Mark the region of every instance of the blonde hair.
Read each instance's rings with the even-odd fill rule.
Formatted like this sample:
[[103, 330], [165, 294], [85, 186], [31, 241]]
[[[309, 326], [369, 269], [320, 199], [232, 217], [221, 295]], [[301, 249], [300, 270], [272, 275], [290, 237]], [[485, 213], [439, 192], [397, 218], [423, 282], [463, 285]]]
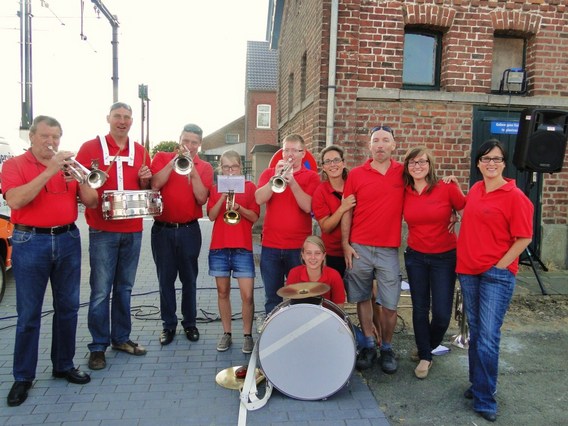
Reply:
[[234, 160], [238, 162], [239, 166], [242, 166], [240, 154], [236, 151], [231, 149], [225, 151], [221, 154], [217, 168], [217, 172], [222, 175], [222, 158]]
[[[326, 250], [325, 245], [321, 237], [314, 235], [309, 235], [305, 240], [302, 246], [301, 251], [302, 255], [304, 252], [304, 246], [306, 243], [310, 243], [316, 246], [321, 250], [324, 255], [324, 258], [322, 264], [322, 270], [324, 269], [323, 268], [326, 264], [326, 257], [325, 259]], [[301, 262], [305, 265], [305, 263], [302, 256]]]

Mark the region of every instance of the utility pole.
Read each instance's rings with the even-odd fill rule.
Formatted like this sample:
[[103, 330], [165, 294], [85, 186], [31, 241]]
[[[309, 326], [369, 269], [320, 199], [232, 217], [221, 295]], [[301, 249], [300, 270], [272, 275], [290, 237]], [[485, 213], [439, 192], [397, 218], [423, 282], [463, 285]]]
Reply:
[[112, 79], [113, 83], [113, 102], [118, 102], [118, 37], [117, 35], [118, 31], [119, 23], [118, 19], [116, 15], [112, 15], [103, 3], [99, 0], [91, 0], [92, 2], [100, 12], [102, 12], [112, 26], [112, 35], [113, 57], [113, 75]]
[[28, 140], [28, 134], [33, 118], [33, 102], [32, 79], [32, 36], [31, 23], [32, 19], [31, 6], [31, 0], [20, 0], [20, 9], [19, 13], [20, 21], [20, 56], [21, 78], [21, 112], [20, 137], [24, 140]]
[[[149, 144], [149, 105], [148, 90], [148, 86], [144, 84], [139, 84], [138, 89], [138, 95], [141, 100], [141, 134], [140, 143], [145, 146], [146, 150], [149, 152], [150, 149]], [[147, 130], [146, 139], [144, 139], [145, 121], [147, 124]]]

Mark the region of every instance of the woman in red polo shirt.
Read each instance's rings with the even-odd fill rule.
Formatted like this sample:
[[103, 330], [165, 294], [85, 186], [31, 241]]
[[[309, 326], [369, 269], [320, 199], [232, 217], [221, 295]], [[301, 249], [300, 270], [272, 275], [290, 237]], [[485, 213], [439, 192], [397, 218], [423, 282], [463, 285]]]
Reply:
[[[247, 354], [252, 352], [254, 344], [252, 336], [252, 322], [254, 311], [253, 288], [255, 273], [255, 268], [252, 249], [252, 225], [258, 220], [260, 208], [255, 199], [256, 185], [248, 179], [245, 183], [245, 193], [234, 194], [234, 204], [233, 208], [240, 216], [240, 221], [236, 224], [225, 223], [224, 216], [226, 209], [227, 193], [219, 193], [216, 185], [212, 187], [207, 206], [209, 219], [214, 222], [209, 255], [209, 275], [214, 276], [216, 281], [218, 294], [218, 303], [224, 334], [220, 337], [217, 347], [218, 351], [227, 351], [232, 343], [232, 337], [231, 326], [232, 320], [230, 296], [230, 283], [231, 275], [237, 279], [241, 295], [244, 338], [242, 352]], [[240, 154], [233, 150], [227, 150], [220, 156], [219, 171], [224, 176], [243, 174]]]
[[355, 196], [351, 195], [343, 200], [343, 190], [348, 171], [345, 165], [343, 148], [335, 145], [331, 145], [323, 149], [320, 154], [320, 164], [322, 168], [322, 182], [316, 189], [312, 197], [312, 210], [322, 232], [322, 237], [327, 251], [326, 264], [338, 271], [342, 278], [346, 268], [341, 241], [341, 233], [340, 224], [343, 214], [355, 207]]
[[456, 260], [456, 238], [454, 233], [449, 231], [450, 222], [453, 211], [463, 210], [465, 203], [465, 198], [458, 185], [454, 182], [438, 181], [433, 155], [424, 147], [417, 147], [410, 150], [405, 156], [403, 177], [405, 185], [405, 195], [403, 213], [404, 219], [408, 225], [407, 247], [404, 253], [405, 264], [409, 282], [413, 309], [412, 316], [419, 361], [414, 374], [421, 379], [426, 378], [432, 365], [432, 349], [436, 348], [442, 341], [451, 319], [453, 298], [456, 276], [455, 270]]
[[307, 237], [301, 250], [301, 257], [302, 265], [296, 267], [290, 270], [287, 279], [286, 285], [294, 284], [304, 282], [318, 282], [326, 284], [330, 286], [330, 291], [323, 295], [324, 298], [330, 300], [342, 309], [345, 302], [345, 290], [343, 280], [337, 271], [325, 265], [326, 253], [326, 249], [323, 241], [320, 237], [311, 235]]
[[464, 393], [465, 398], [473, 399], [473, 409], [485, 419], [492, 422], [496, 420], [497, 404], [495, 399], [498, 371], [500, 330], [514, 290], [519, 257], [532, 240], [534, 206], [524, 193], [516, 186], [515, 181], [503, 176], [507, 158], [503, 145], [494, 138], [482, 143], [476, 154], [475, 163], [484, 179], [472, 186], [468, 194], [457, 246], [457, 270], [464, 301], [464, 308], [470, 331], [469, 350], [469, 378], [471, 385]]

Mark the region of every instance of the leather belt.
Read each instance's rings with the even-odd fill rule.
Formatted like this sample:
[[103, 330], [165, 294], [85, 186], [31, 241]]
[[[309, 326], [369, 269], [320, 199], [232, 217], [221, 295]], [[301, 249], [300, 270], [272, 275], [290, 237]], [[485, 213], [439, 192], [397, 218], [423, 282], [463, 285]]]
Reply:
[[72, 223], [67, 225], [52, 227], [46, 227], [48, 228], [40, 227], [33, 227], [25, 225], [17, 224], [14, 225], [14, 228], [20, 231], [27, 232], [34, 232], [39, 234], [43, 234], [58, 235], [70, 231], [77, 229], [76, 223]]
[[195, 219], [194, 220], [184, 223], [177, 223], [163, 222], [155, 220], [154, 224], [159, 227], [174, 228], [188, 227], [194, 224], [199, 220]]

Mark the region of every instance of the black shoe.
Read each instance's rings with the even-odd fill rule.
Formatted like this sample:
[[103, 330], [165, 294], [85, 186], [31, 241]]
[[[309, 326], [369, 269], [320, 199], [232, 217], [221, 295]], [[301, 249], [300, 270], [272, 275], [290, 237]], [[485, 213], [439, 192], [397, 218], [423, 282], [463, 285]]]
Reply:
[[393, 374], [397, 371], [398, 365], [393, 352], [391, 348], [387, 350], [380, 350], [380, 362], [383, 373], [384, 372], [387, 374]]
[[497, 418], [496, 413], [492, 412], [479, 412], [477, 413], [486, 420], [490, 422], [495, 422]]
[[52, 373], [55, 378], [64, 378], [70, 383], [77, 384], [81, 384], [81, 385], [89, 383], [91, 379], [89, 374], [82, 371], [77, 368], [72, 368], [68, 370], [60, 372], [56, 371]]
[[363, 370], [371, 368], [377, 357], [377, 353], [375, 347], [369, 348], [366, 347], [361, 350], [357, 356], [356, 363], [356, 370]]
[[184, 329], [187, 339], [193, 342], [195, 342], [199, 340], [200, 335], [198, 330], [196, 326], [191, 326]]
[[469, 388], [463, 393], [464, 398], [469, 399], [473, 399], [473, 392], [471, 388]]
[[171, 329], [163, 329], [163, 330], [160, 335], [159, 340], [161, 345], [166, 345], [170, 344], [173, 340], [176, 333], [176, 331]]
[[32, 381], [16, 381], [12, 386], [7, 398], [7, 404], [12, 407], [21, 405], [28, 397], [28, 391], [32, 386]]

